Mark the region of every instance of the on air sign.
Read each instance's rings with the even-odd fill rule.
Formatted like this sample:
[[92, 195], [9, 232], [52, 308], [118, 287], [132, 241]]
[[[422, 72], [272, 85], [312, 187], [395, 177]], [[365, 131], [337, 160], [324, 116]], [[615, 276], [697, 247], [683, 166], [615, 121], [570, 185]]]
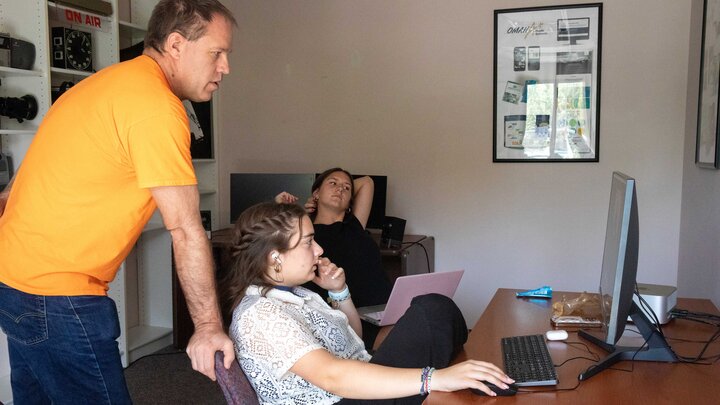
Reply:
[[87, 14], [81, 12], [77, 10], [65, 9], [65, 18], [69, 23], [79, 25], [83, 25], [88, 27], [92, 27], [97, 29], [102, 30], [102, 21], [100, 17], [95, 15]]

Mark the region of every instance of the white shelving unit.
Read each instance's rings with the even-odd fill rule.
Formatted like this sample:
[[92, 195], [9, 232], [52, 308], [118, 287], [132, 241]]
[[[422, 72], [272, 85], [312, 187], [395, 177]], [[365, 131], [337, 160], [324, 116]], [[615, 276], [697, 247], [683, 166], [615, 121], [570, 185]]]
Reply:
[[[35, 44], [36, 58], [32, 71], [0, 66], [0, 97], [21, 97], [29, 93], [38, 100], [38, 113], [36, 118], [21, 123], [6, 117], [0, 117], [0, 145], [2, 152], [12, 156], [15, 172], [21, 163], [41, 121], [50, 107], [52, 88], [65, 81], [79, 82], [93, 73], [51, 67], [51, 26], [65, 26], [91, 32], [93, 47], [93, 68], [99, 70], [119, 61], [119, 50], [142, 41], [153, 8], [159, 0], [104, 0], [111, 3], [113, 11], [111, 16], [103, 16], [47, 0], [0, 0], [0, 32]], [[156, 213], [144, 229], [135, 247], [118, 271], [116, 278], [111, 284], [109, 294], [117, 304], [122, 333], [118, 340], [124, 366], [145, 355], [171, 344], [173, 339], [172, 276], [172, 260], [171, 237], [164, 227], [160, 215]], [[217, 228], [217, 162], [213, 159], [193, 160], [199, 183], [201, 209], [212, 211], [212, 228]], [[12, 404], [9, 361], [4, 335], [0, 331], [0, 403]], [[100, 22], [99, 26], [84, 25], [67, 16], [78, 14]], [[216, 114], [213, 114], [213, 156], [216, 156], [217, 146]]]

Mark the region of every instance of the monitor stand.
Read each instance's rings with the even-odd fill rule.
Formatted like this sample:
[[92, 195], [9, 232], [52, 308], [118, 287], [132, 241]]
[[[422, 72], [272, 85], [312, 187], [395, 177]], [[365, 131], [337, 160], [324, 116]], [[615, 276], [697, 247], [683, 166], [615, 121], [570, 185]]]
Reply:
[[630, 316], [632, 320], [642, 336], [646, 344], [638, 347], [618, 346], [609, 344], [589, 332], [582, 330], [578, 331], [579, 336], [602, 348], [604, 350], [609, 353], [605, 358], [579, 375], [578, 379], [583, 381], [623, 360], [669, 362], [677, 362], [678, 358], [668, 345], [666, 340], [657, 332], [655, 327], [636, 303], [633, 300], [630, 311]]

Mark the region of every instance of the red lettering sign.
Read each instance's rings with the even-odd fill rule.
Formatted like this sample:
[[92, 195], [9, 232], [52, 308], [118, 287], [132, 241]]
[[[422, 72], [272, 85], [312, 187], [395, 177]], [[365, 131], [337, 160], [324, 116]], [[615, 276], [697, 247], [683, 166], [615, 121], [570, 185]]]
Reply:
[[100, 21], [99, 17], [95, 16], [87, 15], [85, 17], [85, 25], [91, 26], [95, 27], [100, 28]]
[[67, 9], [65, 11], [65, 16], [68, 21], [73, 22], [82, 23], [82, 16], [80, 12], [75, 11]]
[[67, 21], [72, 24], [78, 24], [99, 29], [102, 29], [102, 19], [97, 16], [80, 12], [75, 10], [65, 9], [65, 17]]

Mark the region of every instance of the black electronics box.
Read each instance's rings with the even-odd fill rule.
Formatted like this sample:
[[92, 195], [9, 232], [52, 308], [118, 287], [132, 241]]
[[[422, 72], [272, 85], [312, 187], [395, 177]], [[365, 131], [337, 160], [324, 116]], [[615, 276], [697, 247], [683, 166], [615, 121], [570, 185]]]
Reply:
[[386, 216], [383, 222], [381, 237], [381, 248], [399, 249], [402, 244], [406, 222], [405, 219], [390, 216]]
[[58, 68], [69, 69], [92, 72], [93, 71], [92, 56], [92, 36], [90, 32], [83, 31], [59, 26], [60, 27], [52, 27], [52, 66]]
[[7, 35], [0, 34], [0, 66], [2, 66], [28, 70], [32, 69], [35, 61], [35, 46], [30, 42], [13, 38]]

